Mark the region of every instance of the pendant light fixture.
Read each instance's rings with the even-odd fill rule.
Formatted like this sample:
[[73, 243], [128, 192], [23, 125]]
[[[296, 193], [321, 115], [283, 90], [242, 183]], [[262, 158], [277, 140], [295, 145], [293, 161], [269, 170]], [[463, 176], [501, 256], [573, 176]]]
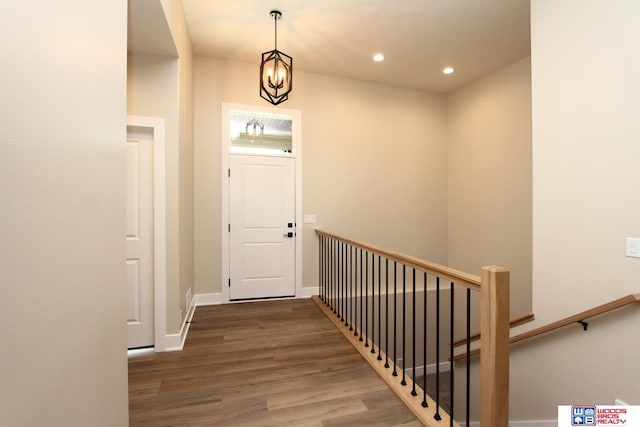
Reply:
[[253, 137], [262, 137], [264, 134], [264, 124], [256, 119], [254, 118], [253, 118], [246, 123], [245, 133], [250, 136]]
[[260, 96], [272, 104], [277, 105], [287, 100], [288, 96], [292, 89], [292, 58], [281, 51], [277, 50], [277, 21], [282, 18], [282, 13], [277, 10], [272, 10], [269, 15], [274, 19], [275, 27], [275, 45], [274, 50], [262, 53], [262, 60], [260, 66]]

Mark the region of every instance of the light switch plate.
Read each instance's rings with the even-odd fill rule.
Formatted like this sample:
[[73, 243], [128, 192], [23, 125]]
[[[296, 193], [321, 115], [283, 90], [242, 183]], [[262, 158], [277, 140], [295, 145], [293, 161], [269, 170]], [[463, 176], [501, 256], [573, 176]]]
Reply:
[[629, 258], [630, 257], [640, 258], [640, 238], [626, 238], [626, 254]]
[[307, 224], [315, 224], [316, 222], [316, 215], [314, 214], [305, 214], [304, 217], [304, 223]]

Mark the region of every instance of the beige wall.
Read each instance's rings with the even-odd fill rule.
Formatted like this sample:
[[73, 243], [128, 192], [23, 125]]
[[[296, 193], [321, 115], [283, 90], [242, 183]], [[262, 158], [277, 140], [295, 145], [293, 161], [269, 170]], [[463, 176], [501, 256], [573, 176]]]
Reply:
[[509, 268], [511, 273], [511, 304], [512, 318], [531, 313], [531, 94], [530, 59], [526, 58], [451, 94], [448, 103], [448, 200], [449, 204], [448, 229], [448, 262], [451, 267], [478, 274], [483, 265], [499, 265]]
[[0, 335], [0, 424], [14, 426], [56, 425], [86, 426], [88, 422], [97, 426], [122, 426], [128, 423], [125, 290], [125, 200], [123, 191], [125, 172], [127, 1], [81, 1], [13, 2], [0, 29], [3, 41], [2, 92], [0, 99], [0, 242], [0, 321], [3, 326]]
[[[302, 198], [303, 214], [317, 214], [317, 227], [446, 264], [447, 250], [446, 143], [446, 105], [444, 96], [297, 71], [295, 75], [295, 87], [285, 108], [302, 111]], [[221, 293], [220, 280], [221, 235], [220, 120], [222, 102], [266, 106], [257, 91], [258, 65], [230, 62], [196, 56], [194, 69], [195, 103], [195, 235], [196, 293]], [[303, 286], [317, 286], [317, 242], [311, 225], [303, 225]]]
[[188, 289], [193, 287], [193, 120], [193, 78], [192, 65], [193, 59], [190, 40], [179, 3], [168, 1], [162, 3], [166, 14], [167, 23], [171, 30], [178, 57], [155, 55], [142, 52], [130, 52], [128, 56], [128, 81], [127, 114], [132, 115], [164, 118], [166, 122], [166, 210], [167, 232], [166, 242], [167, 252], [167, 301], [166, 314], [168, 335], [178, 333], [187, 313], [188, 303], [185, 296]]
[[194, 225], [193, 221], [194, 213], [193, 209], [194, 205], [193, 138], [193, 53], [181, 1], [175, 0], [162, 0], [161, 3], [166, 15], [170, 30], [180, 58], [178, 62], [178, 97], [179, 149], [179, 181], [178, 190], [179, 206], [178, 211], [179, 249], [180, 253], [178, 286], [175, 297], [175, 304], [168, 304], [168, 318], [171, 319], [177, 310], [181, 310], [183, 316], [179, 319], [178, 328], [185, 319], [190, 301], [186, 300], [186, 291], [190, 289], [193, 296], [194, 274]]
[[[635, 183], [640, 181], [639, 157], [640, 111], [637, 100], [640, 94], [640, 58], [637, 41], [640, 37], [640, 3], [636, 1], [565, 0], [532, 2], [533, 183], [533, 308], [539, 325], [640, 290], [640, 259], [625, 257], [625, 237], [640, 237], [640, 200]], [[557, 404], [585, 403], [612, 404], [616, 397], [631, 404], [640, 404], [640, 346], [636, 337], [640, 326], [640, 312], [636, 306], [590, 320], [588, 333], [576, 326], [512, 348], [512, 419], [555, 418]]]

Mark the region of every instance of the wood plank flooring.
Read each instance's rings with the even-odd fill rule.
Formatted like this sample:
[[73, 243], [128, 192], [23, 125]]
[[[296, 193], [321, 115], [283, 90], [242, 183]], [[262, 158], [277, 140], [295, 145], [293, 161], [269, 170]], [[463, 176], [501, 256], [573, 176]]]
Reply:
[[129, 358], [129, 395], [130, 425], [165, 426], [282, 426], [420, 426], [419, 422], [315, 305], [310, 299], [260, 302], [200, 307], [196, 310], [183, 351]]

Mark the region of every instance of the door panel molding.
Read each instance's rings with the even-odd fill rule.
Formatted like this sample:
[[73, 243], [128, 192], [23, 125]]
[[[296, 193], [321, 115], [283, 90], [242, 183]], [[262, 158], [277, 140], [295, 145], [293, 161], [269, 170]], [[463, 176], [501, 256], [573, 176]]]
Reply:
[[[261, 113], [287, 115], [293, 117], [292, 136], [292, 152], [285, 157], [295, 158], [295, 221], [298, 225], [298, 230], [302, 230], [302, 159], [301, 128], [301, 112], [296, 110], [240, 104], [222, 103], [221, 138], [221, 203], [222, 207], [220, 228], [221, 232], [221, 287], [222, 303], [230, 303], [229, 285], [230, 269], [230, 242], [228, 229], [230, 221], [230, 200], [228, 174], [230, 163], [230, 116], [232, 111], [245, 111]], [[308, 297], [302, 286], [302, 233], [298, 232], [293, 238], [295, 242], [295, 298]]]

